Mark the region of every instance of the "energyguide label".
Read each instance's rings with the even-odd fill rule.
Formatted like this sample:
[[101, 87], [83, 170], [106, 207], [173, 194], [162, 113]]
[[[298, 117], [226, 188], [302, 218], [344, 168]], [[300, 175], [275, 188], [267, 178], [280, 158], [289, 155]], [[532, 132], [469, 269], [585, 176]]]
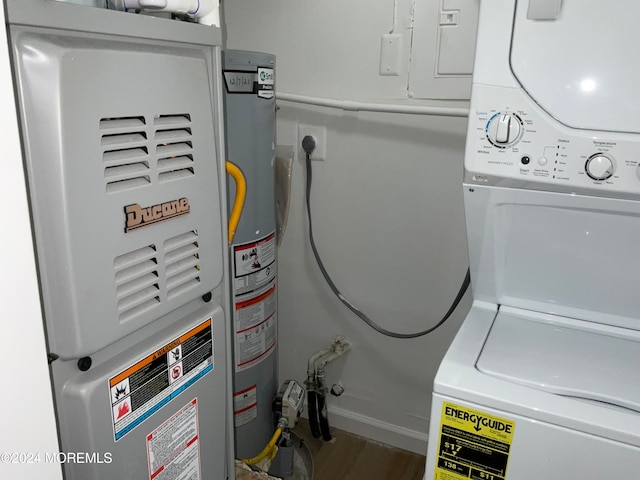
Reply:
[[434, 480], [459, 480], [463, 479], [482, 480], [506, 480], [507, 467], [515, 428], [515, 422], [444, 401], [441, 417], [441, 424]]

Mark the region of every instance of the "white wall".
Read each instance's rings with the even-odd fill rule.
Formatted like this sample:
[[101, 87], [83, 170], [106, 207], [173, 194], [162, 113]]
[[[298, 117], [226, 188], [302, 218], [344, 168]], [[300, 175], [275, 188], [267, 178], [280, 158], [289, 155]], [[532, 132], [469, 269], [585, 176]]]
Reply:
[[4, 11], [0, 7], [0, 130], [2, 134], [2, 154], [3, 173], [0, 177], [0, 187], [5, 205], [3, 212], [3, 234], [0, 243], [0, 310], [2, 317], [3, 392], [0, 396], [0, 417], [2, 425], [0, 436], [0, 478], [16, 480], [53, 480], [62, 478], [60, 465], [46, 462], [46, 454], [58, 452], [58, 445], [51, 389], [46, 359], [46, 354], [28, 206], [8, 53], [4, 16]]
[[[278, 145], [297, 145], [297, 123], [327, 127], [327, 161], [315, 162], [312, 200], [316, 243], [328, 270], [343, 293], [383, 327], [400, 332], [420, 331], [436, 323], [449, 307], [467, 270], [467, 255], [462, 202], [462, 162], [466, 119], [350, 112], [278, 102]], [[343, 334], [354, 344], [351, 353], [328, 368], [328, 385], [340, 380], [347, 390], [341, 398], [330, 397], [330, 424], [388, 443], [425, 453], [431, 389], [436, 369], [469, 306], [470, 293], [448, 323], [435, 333], [414, 341], [386, 338], [365, 325], [333, 297], [314, 262], [306, 230], [303, 157], [294, 161], [292, 204], [287, 230], [279, 254], [279, 300], [280, 378], [304, 380], [308, 355], [328, 345], [335, 334]], [[370, 0], [312, 2], [308, 0], [231, 0], [225, 3], [224, 18], [228, 48], [264, 51], [277, 55], [276, 91], [358, 101], [407, 101], [412, 3], [406, 0]], [[403, 35], [403, 76], [379, 76], [380, 36], [394, 29]]]

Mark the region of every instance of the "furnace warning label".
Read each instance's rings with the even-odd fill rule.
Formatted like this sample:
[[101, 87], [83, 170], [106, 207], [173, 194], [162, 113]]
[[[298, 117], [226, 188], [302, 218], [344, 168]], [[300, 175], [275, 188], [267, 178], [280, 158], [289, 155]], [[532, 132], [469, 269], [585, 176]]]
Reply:
[[276, 270], [276, 243], [275, 232], [261, 239], [256, 241], [233, 246], [234, 294], [238, 296], [249, 293], [275, 278]]
[[442, 411], [437, 463], [435, 470], [435, 480], [458, 480], [462, 479], [483, 480], [505, 480], [507, 467], [516, 422], [457, 405], [444, 402]]
[[277, 335], [276, 320], [277, 299], [275, 282], [275, 278], [273, 283], [268, 285], [263, 289], [251, 295], [245, 295], [240, 299], [236, 297], [234, 302], [235, 312], [234, 320], [235, 332], [235, 355], [236, 371], [242, 371], [266, 359], [274, 349]]
[[109, 380], [114, 437], [117, 441], [136, 427], [214, 368], [213, 359], [212, 318], [209, 319], [175, 339], [160, 349], [147, 356]]
[[193, 400], [146, 437], [149, 473], [150, 480], [201, 480], [198, 422], [197, 399]]
[[258, 414], [257, 409], [257, 385], [254, 385], [246, 389], [234, 393], [234, 419], [235, 427], [239, 427], [248, 423], [257, 418]]

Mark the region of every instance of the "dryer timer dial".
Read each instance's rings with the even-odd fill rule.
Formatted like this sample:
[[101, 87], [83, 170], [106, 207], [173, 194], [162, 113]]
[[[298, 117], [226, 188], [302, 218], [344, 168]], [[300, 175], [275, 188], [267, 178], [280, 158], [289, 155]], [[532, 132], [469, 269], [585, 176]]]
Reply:
[[522, 132], [522, 124], [520, 118], [516, 115], [512, 113], [498, 113], [491, 118], [487, 126], [487, 137], [493, 145], [504, 148], [513, 144], [519, 139]]

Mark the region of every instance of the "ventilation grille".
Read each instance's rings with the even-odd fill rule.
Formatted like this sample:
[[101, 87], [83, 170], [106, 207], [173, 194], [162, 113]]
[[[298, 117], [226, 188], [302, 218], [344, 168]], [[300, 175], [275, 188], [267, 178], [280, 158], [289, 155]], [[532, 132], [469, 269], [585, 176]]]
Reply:
[[151, 183], [147, 136], [145, 129], [146, 123], [144, 117], [121, 117], [119, 118], [104, 118], [100, 120], [101, 144], [103, 154], [104, 174], [107, 192], [116, 192], [128, 189], [137, 188]]
[[155, 245], [151, 245], [117, 257], [114, 261], [116, 296], [120, 321], [124, 322], [150, 310], [160, 304], [160, 294], [157, 254]]
[[[153, 120], [153, 139], [147, 136], [147, 121], [144, 116], [101, 118], [99, 125], [107, 194], [142, 187], [155, 182], [155, 172], [151, 173], [157, 167], [157, 182], [162, 183], [194, 176], [193, 140], [191, 116], [187, 114], [156, 115]], [[156, 156], [150, 159], [149, 150], [155, 147]]]
[[167, 297], [169, 300], [181, 295], [187, 291], [197, 287], [201, 283], [200, 273], [198, 235], [196, 231], [191, 231], [166, 240], [164, 244], [164, 254], [166, 271], [167, 291]]
[[161, 115], [154, 118], [155, 132], [155, 139], [158, 173], [158, 182], [165, 182], [189, 177], [194, 175], [192, 134], [191, 125], [191, 117], [187, 113], [177, 115]]

